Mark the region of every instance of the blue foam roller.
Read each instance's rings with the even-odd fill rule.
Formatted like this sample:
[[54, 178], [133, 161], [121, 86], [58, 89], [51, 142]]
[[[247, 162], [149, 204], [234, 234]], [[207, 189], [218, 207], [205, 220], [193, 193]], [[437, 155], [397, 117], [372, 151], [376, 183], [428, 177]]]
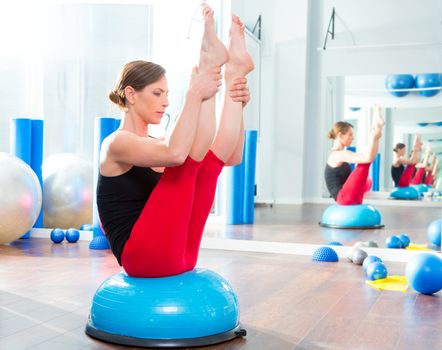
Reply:
[[418, 190], [414, 187], [411, 186], [407, 187], [400, 187], [396, 188], [390, 193], [390, 197], [396, 199], [412, 200], [416, 200], [420, 199], [420, 194]]
[[[30, 165], [36, 174], [42, 189], [42, 196], [43, 194], [43, 181], [42, 174], [43, 152], [44, 123], [43, 119], [32, 119], [31, 122], [31, 163]], [[41, 228], [43, 227], [43, 208], [42, 208], [34, 226], [34, 227]], [[44, 200], [42, 197], [42, 202]]]
[[[95, 119], [94, 132], [94, 194], [96, 191], [99, 171], [100, 153], [102, 143], [104, 139], [116, 130], [120, 124], [120, 120], [116, 118], [99, 117]], [[89, 246], [90, 249], [110, 249], [107, 239], [104, 237], [104, 233], [101, 228], [99, 222], [97, 206], [96, 200], [96, 196], [94, 196], [93, 205], [93, 238]]]
[[92, 303], [90, 315], [86, 329], [86, 333], [95, 338], [114, 343], [133, 346], [153, 347], [158, 346], [168, 347], [177, 346], [181, 347], [210, 345], [245, 335], [245, 331], [241, 332], [239, 321], [239, 311], [237, 298], [229, 282], [221, 276], [214, 272], [206, 269], [196, 269], [179, 275], [159, 278], [136, 278], [128, 276], [122, 272], [114, 275], [105, 280], [95, 293]]
[[256, 161], [257, 145], [257, 140], [258, 134], [257, 130], [247, 130], [245, 133], [245, 138], [244, 161], [245, 165], [244, 176], [244, 197], [243, 220], [243, 224], [254, 224], [254, 208], [255, 186]]
[[335, 204], [330, 206], [324, 211], [320, 224], [322, 226], [336, 228], [377, 228], [382, 227], [381, 222], [381, 216], [378, 210], [372, 206], [364, 204], [358, 205], [346, 205], [346, 206]]
[[227, 168], [227, 176], [226, 211], [226, 224], [243, 224], [244, 212], [244, 187], [245, 165], [245, 147], [243, 151], [242, 163], [238, 165]]
[[314, 252], [312, 256], [312, 260], [314, 261], [327, 262], [338, 262], [339, 260], [338, 256], [335, 250], [330, 247], [318, 247]]

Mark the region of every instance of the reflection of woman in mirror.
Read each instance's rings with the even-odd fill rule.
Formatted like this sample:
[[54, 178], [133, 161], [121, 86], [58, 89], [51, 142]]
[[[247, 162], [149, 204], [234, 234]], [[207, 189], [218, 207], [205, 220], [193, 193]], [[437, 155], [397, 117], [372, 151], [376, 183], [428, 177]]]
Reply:
[[411, 182], [411, 184], [416, 185], [424, 183], [424, 179], [425, 173], [426, 172], [429, 160], [431, 151], [429, 145], [427, 144], [426, 150], [424, 158], [421, 162], [416, 164], [416, 171]]
[[434, 184], [437, 172], [438, 163], [438, 159], [435, 153], [433, 156], [432, 163], [427, 166], [426, 171], [425, 177], [423, 183], [434, 187], [435, 184]]
[[395, 187], [409, 187], [414, 174], [416, 165], [420, 157], [422, 142], [420, 138], [420, 135], [416, 135], [415, 141], [412, 152], [409, 159], [405, 158], [406, 150], [406, 145], [402, 143], [397, 143], [394, 149], [393, 148], [394, 154], [391, 170], [391, 175], [394, 182]]
[[[350, 123], [342, 121], [337, 122], [327, 136], [334, 140], [332, 148], [328, 158], [325, 170], [325, 181], [330, 194], [339, 205], [355, 205], [362, 204], [364, 194], [369, 188], [369, 168], [376, 156], [379, 146], [379, 140], [382, 135], [382, 130], [384, 123], [380, 111], [380, 106], [376, 105], [370, 136], [365, 153], [357, 153], [346, 150], [345, 148], [351, 145], [354, 137], [353, 132], [353, 127]], [[357, 164], [355, 170], [351, 171], [350, 163]]]

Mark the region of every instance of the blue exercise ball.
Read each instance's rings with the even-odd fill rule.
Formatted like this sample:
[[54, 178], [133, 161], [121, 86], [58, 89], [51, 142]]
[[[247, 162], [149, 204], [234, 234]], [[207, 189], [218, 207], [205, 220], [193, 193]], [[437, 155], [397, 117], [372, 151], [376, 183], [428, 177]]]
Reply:
[[415, 256], [407, 263], [405, 273], [409, 285], [418, 292], [424, 294], [432, 294], [437, 292], [442, 289], [442, 259], [433, 254], [423, 253]]
[[410, 243], [410, 239], [408, 235], [404, 233], [402, 233], [398, 235], [398, 237], [401, 241], [404, 248], [408, 247]]
[[364, 259], [363, 264], [363, 269], [365, 273], [367, 273], [367, 269], [370, 264], [376, 262], [382, 262], [382, 261], [379, 257], [375, 256], [368, 256]]
[[381, 227], [381, 216], [378, 210], [372, 206], [364, 204], [358, 205], [339, 205], [335, 204], [330, 206], [324, 211], [320, 224], [322, 226], [336, 228], [377, 228]]
[[427, 230], [427, 236], [430, 242], [435, 245], [437, 246], [441, 246], [442, 225], [442, 219], [438, 220], [436, 220], [432, 222], [429, 226]]
[[420, 89], [423, 88], [439, 88], [439, 89], [418, 91], [422, 96], [429, 97], [434, 96], [439, 93], [440, 89], [441, 85], [440, 75], [437, 73], [428, 73], [426, 74], [420, 74], [416, 75], [415, 82], [415, 86]]
[[367, 278], [370, 280], [376, 280], [386, 278], [388, 273], [386, 266], [381, 262], [377, 261], [379, 262], [373, 262], [368, 265], [366, 271]]
[[174, 276], [158, 278], [139, 278], [131, 277], [122, 272], [114, 275], [105, 280], [95, 293], [93, 300], [88, 324], [86, 328], [86, 334], [101, 340], [124, 345], [147, 347], [166, 346], [177, 346], [181, 347], [211, 345], [240, 336], [245, 335], [245, 331], [240, 329], [238, 303], [237, 298], [229, 282], [221, 276], [214, 272], [206, 269], [196, 269]]
[[60, 243], [64, 240], [65, 236], [65, 234], [63, 230], [59, 228], [55, 228], [51, 231], [50, 235], [50, 239], [55, 243]]
[[74, 228], [71, 228], [66, 231], [66, 240], [70, 243], [74, 243], [78, 241], [80, 236], [80, 234], [78, 230]]
[[406, 96], [410, 91], [396, 91], [403, 89], [410, 89], [414, 88], [415, 80], [412, 74], [399, 74], [397, 75], [388, 75], [385, 80], [385, 86], [393, 96], [400, 97]]

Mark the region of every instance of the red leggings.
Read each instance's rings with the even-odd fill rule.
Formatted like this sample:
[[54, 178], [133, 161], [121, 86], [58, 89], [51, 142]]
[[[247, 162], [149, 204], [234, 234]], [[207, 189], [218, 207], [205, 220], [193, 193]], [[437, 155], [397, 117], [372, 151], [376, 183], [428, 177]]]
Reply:
[[368, 179], [369, 170], [371, 163], [359, 163], [356, 167], [352, 172], [348, 178], [339, 192], [336, 200], [338, 204], [343, 205], [357, 205], [362, 204], [364, 193], [368, 190], [367, 182], [372, 180]]
[[415, 185], [420, 184], [423, 182], [423, 177], [425, 173], [425, 168], [418, 168], [418, 171], [417, 169], [416, 173], [411, 181], [411, 184]]
[[217, 181], [224, 163], [210, 150], [202, 161], [198, 162], [188, 157], [181, 166], [166, 168], [163, 175], [150, 196], [131, 232], [130, 237], [126, 243], [122, 253], [122, 265], [128, 275], [136, 277], [161, 277], [175, 275], [191, 270], [195, 267], [197, 261], [199, 249], [204, 227], [214, 199]]
[[434, 178], [433, 177], [432, 173], [428, 173], [425, 178], [424, 184], [425, 183], [427, 185], [433, 185]]
[[411, 165], [407, 165], [401, 176], [398, 183], [398, 187], [409, 187], [414, 173], [415, 168], [415, 164], [409, 164]]

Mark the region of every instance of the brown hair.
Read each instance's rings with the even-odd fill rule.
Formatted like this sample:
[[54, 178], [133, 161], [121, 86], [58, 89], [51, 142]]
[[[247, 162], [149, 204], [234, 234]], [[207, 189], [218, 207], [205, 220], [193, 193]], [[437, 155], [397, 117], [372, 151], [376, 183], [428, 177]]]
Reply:
[[346, 134], [350, 127], [353, 127], [353, 125], [347, 122], [343, 121], [339, 121], [334, 124], [333, 128], [329, 131], [328, 136], [329, 139], [335, 139], [339, 133]]
[[156, 82], [165, 75], [165, 69], [159, 65], [154, 63], [140, 60], [127, 63], [123, 68], [120, 74], [114, 89], [109, 94], [109, 99], [123, 109], [126, 105], [126, 98], [124, 89], [128, 86], [134, 87], [135, 91], [140, 91], [146, 86]]
[[394, 146], [396, 147], [392, 150], [395, 152], [397, 152], [402, 149], [406, 147], [407, 146], [403, 143], [398, 143]]

